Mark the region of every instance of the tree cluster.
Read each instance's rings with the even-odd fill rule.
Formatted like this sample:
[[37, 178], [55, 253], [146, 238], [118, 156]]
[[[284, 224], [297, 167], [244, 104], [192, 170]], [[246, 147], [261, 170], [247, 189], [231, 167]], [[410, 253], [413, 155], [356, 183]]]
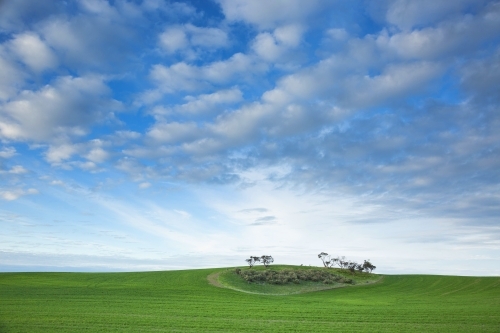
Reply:
[[272, 256], [268, 255], [263, 255], [260, 257], [254, 256], [250, 256], [250, 258], [245, 260], [249, 266], [249, 268], [251, 268], [257, 263], [262, 263], [265, 267], [269, 267], [270, 264], [274, 262], [274, 260]]
[[286, 269], [278, 271], [268, 270], [261, 271], [236, 269], [235, 272], [241, 276], [246, 281], [250, 283], [254, 282], [257, 283], [266, 283], [280, 285], [291, 284], [289, 283], [299, 284], [306, 281], [317, 282], [321, 282], [325, 284], [341, 283], [354, 284], [354, 280], [339, 276], [327, 271], [318, 269], [308, 270], [296, 270]]
[[370, 259], [366, 260], [362, 264], [354, 261], [347, 260], [344, 256], [335, 258], [331, 258], [329, 254], [325, 252], [321, 252], [318, 256], [323, 262], [324, 267], [329, 268], [336, 266], [342, 269], [350, 270], [353, 273], [357, 271], [362, 272], [364, 271], [370, 273], [377, 267], [371, 263]]

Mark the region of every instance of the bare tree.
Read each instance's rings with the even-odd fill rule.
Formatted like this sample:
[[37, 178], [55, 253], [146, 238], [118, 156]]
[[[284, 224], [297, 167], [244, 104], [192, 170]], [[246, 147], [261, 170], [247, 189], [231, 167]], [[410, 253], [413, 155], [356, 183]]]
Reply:
[[341, 256], [343, 257], [337, 257], [335, 260], [336, 264], [342, 269], [347, 269], [349, 263], [350, 262], [346, 260], [345, 256]]

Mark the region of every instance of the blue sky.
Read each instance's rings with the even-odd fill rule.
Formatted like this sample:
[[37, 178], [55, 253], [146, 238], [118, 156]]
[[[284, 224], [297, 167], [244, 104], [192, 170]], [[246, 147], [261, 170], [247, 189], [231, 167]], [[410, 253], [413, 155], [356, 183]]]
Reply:
[[277, 263], [319, 265], [317, 254], [323, 251], [355, 260], [371, 259], [381, 273], [421, 273], [475, 275], [499, 275], [500, 261], [500, 1], [474, 0], [384, 0], [380, 1], [260, 0], [167, 1], [87, 0], [61, 1], [8, 0], [0, 2], [0, 271], [107, 271], [175, 269], [242, 265], [249, 255], [273, 255]]

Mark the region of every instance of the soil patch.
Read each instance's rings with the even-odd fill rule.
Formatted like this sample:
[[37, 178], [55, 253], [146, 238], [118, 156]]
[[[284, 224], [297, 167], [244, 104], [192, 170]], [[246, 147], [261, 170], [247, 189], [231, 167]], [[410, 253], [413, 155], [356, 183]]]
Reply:
[[207, 279], [209, 283], [210, 284], [217, 287], [222, 288], [226, 288], [218, 281], [219, 275], [223, 272], [215, 272], [217, 273], [213, 273], [207, 276]]

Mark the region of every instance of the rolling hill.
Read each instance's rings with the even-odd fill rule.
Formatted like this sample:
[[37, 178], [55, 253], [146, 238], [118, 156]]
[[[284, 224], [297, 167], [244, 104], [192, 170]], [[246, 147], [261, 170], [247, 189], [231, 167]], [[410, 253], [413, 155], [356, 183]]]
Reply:
[[377, 332], [500, 332], [500, 277], [473, 277], [414, 275], [387, 275], [377, 283], [305, 293], [279, 296], [247, 293], [214, 286], [207, 281], [207, 276], [227, 269], [214, 269], [127, 273], [0, 273], [0, 332], [159, 332], [163, 331], [190, 332]]

